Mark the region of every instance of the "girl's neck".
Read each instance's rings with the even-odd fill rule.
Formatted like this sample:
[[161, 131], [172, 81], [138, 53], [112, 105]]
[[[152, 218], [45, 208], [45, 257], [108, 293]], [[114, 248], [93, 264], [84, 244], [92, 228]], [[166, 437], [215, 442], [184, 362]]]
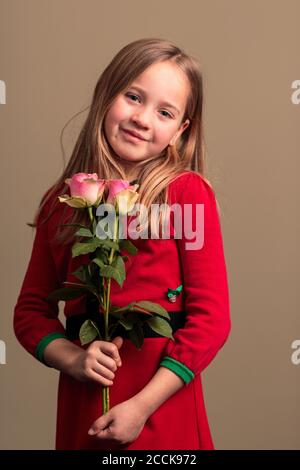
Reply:
[[135, 163], [134, 165], [128, 165], [124, 166], [123, 164], [123, 168], [125, 172], [126, 176], [126, 180], [131, 181], [135, 180], [139, 178], [139, 173], [138, 168]]

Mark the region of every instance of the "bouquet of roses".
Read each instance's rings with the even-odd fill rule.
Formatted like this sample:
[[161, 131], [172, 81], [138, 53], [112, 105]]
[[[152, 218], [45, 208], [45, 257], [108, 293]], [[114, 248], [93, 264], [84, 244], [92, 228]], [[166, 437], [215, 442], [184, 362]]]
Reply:
[[[120, 221], [131, 212], [139, 196], [137, 192], [138, 184], [131, 186], [129, 182], [124, 180], [107, 180], [99, 179], [97, 174], [78, 173], [65, 180], [70, 189], [70, 195], [66, 194], [59, 196], [60, 202], [67, 204], [76, 210], [88, 211], [89, 224], [62, 224], [66, 225], [75, 225], [78, 229], [74, 236], [82, 237], [84, 241], [76, 241], [72, 247], [72, 257], [89, 254], [89, 263], [81, 265], [73, 274], [80, 282], [75, 283], [66, 281], [67, 286], [54, 291], [46, 298], [67, 301], [85, 295], [94, 296], [97, 300], [99, 308], [99, 318], [101, 322], [97, 323], [89, 318], [82, 324], [79, 335], [82, 346], [98, 338], [108, 341], [112, 340], [115, 331], [120, 326], [126, 330], [131, 341], [140, 349], [144, 339], [143, 324], [147, 323], [151, 329], [163, 336], [173, 339], [169, 314], [161, 305], [145, 300], [132, 302], [125, 306], [120, 307], [112, 306], [110, 298], [111, 282], [113, 278], [122, 289], [126, 275], [125, 262], [129, 257], [121, 254], [123, 249], [130, 255], [136, 255], [137, 249], [129, 239], [120, 239], [119, 234]], [[109, 388], [103, 386], [103, 413], [109, 410]], [[107, 211], [110, 215], [108, 224], [104, 215]], [[104, 331], [100, 331], [99, 323], [103, 325]], [[103, 229], [108, 226], [108, 231]]]

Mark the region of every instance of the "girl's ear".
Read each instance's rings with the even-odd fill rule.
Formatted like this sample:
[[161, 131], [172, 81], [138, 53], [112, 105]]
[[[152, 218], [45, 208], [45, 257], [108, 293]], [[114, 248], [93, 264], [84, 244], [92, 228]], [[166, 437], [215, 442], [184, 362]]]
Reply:
[[179, 129], [172, 138], [169, 144], [171, 146], [175, 145], [175, 144], [177, 140], [184, 131], [189, 125], [190, 124], [190, 120], [188, 119], [186, 119], [184, 123], [181, 125]]

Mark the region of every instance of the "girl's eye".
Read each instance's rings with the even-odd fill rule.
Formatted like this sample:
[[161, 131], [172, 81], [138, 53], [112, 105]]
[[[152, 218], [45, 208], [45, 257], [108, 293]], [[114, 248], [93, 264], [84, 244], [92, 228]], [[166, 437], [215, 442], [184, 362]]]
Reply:
[[[138, 96], [132, 93], [126, 93], [125, 96], [132, 97], [140, 99]], [[164, 110], [162, 110], [163, 113], [167, 113], [166, 114], [164, 117], [172, 118], [172, 115], [166, 111]]]
[[172, 118], [173, 117], [169, 114], [171, 113], [166, 112], [168, 111], [162, 110], [162, 112], [167, 113], [167, 116], [164, 117]]
[[138, 96], [131, 93], [126, 93], [125, 96], [132, 97], [140, 98]]

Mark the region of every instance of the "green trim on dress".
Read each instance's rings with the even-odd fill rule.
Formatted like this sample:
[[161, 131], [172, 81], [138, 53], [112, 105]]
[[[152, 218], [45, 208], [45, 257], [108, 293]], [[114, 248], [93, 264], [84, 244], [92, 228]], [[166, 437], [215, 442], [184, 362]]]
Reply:
[[43, 337], [39, 343], [38, 344], [35, 351], [35, 355], [38, 360], [47, 366], [50, 367], [45, 361], [44, 358], [44, 351], [47, 345], [51, 342], [56, 339], [61, 338], [67, 339], [66, 335], [62, 333], [57, 332], [53, 332]]
[[163, 366], [170, 369], [171, 370], [181, 377], [186, 384], [187, 384], [192, 380], [193, 380], [195, 375], [194, 374], [189, 368], [180, 362], [170, 357], [166, 356], [167, 357], [164, 357], [160, 363], [160, 366]]

